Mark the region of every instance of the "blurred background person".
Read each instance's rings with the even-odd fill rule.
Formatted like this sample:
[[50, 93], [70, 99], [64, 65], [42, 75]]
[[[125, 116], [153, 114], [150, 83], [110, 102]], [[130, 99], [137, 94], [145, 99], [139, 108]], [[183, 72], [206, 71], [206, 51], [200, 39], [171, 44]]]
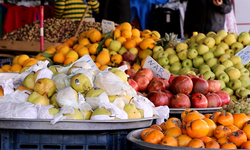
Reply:
[[99, 14], [99, 2], [96, 0], [57, 0], [55, 4], [55, 17], [57, 18], [70, 19], [74, 21], [75, 20], [80, 20], [82, 17], [87, 6], [89, 6], [89, 9], [85, 17], [86, 18], [92, 18], [93, 16], [93, 11], [95, 14]]
[[225, 19], [225, 15], [231, 11], [232, 7], [230, 0], [188, 0], [185, 14], [184, 25], [184, 35], [190, 37], [194, 31], [197, 31], [198, 33], [202, 33], [206, 34], [210, 31], [217, 32], [224, 29]]

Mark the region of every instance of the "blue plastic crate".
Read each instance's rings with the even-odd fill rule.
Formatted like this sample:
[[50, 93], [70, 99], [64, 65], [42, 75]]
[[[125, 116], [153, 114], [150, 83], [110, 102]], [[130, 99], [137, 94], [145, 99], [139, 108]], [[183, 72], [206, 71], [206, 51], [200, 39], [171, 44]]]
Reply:
[[12, 65], [13, 58], [11, 57], [7, 57], [9, 58], [0, 58], [0, 67], [2, 67], [2, 66], [7, 64], [8, 65]]
[[47, 131], [38, 130], [40, 131], [28, 130], [0, 130], [1, 136], [1, 150], [60, 150], [117, 150], [141, 150], [125, 138], [130, 131], [51, 131]]

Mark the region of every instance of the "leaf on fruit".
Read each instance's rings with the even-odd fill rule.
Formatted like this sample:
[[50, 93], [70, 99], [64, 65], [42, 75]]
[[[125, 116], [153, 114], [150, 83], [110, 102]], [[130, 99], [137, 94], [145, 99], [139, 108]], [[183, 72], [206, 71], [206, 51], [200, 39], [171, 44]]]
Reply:
[[48, 53], [42, 53], [41, 55], [47, 58], [52, 58], [50, 57], [54, 56]]
[[102, 50], [102, 46], [105, 42], [107, 38], [111, 37], [111, 35], [112, 31], [107, 33], [106, 33], [104, 38], [101, 42], [100, 41], [98, 46], [97, 49], [97, 56]]

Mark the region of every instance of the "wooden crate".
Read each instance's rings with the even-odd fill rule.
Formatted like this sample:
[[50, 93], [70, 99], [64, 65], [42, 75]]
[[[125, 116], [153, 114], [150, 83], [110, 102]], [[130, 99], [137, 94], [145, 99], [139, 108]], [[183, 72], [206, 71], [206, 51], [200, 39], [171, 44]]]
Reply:
[[[4, 55], [9, 54], [9, 55], [26, 54], [33, 54], [35, 55], [39, 53], [40, 51], [40, 42], [35, 42], [17, 41], [6, 41], [0, 40], [0, 54]], [[44, 43], [44, 49], [45, 49], [50, 46], [57, 46], [63, 44], [61, 43]]]

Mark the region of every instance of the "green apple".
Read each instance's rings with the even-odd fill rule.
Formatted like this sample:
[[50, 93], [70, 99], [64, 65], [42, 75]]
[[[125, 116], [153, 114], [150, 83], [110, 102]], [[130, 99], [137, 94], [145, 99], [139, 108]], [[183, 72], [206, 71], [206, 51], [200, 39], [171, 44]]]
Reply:
[[207, 37], [203, 40], [203, 44], [209, 47], [210, 48], [214, 47], [215, 43], [215, 41], [213, 37]]
[[203, 77], [205, 80], [214, 79], [215, 79], [215, 74], [211, 71], [206, 71], [203, 75]]
[[216, 57], [220, 57], [221, 55], [225, 54], [225, 51], [222, 47], [218, 46], [217, 46], [214, 52], [214, 56]]
[[190, 39], [185, 39], [187, 40], [182, 41], [183, 43], [190, 44]]
[[199, 33], [195, 38], [195, 42], [197, 43], [202, 39], [206, 38], [206, 35], [203, 33]]
[[250, 77], [246, 75], [240, 75], [242, 76], [238, 79], [243, 80], [250, 80]]
[[240, 63], [242, 63], [241, 57], [239, 56], [233, 56], [229, 58], [229, 59], [234, 65]]
[[241, 85], [242, 85], [240, 80], [238, 79], [233, 79], [231, 80], [227, 83], [227, 87], [231, 88], [232, 90], [236, 90], [236, 89], [241, 87]]
[[233, 34], [229, 34], [224, 38], [224, 42], [228, 44], [230, 46], [235, 42], [237, 41], [234, 35]]
[[166, 65], [161, 67], [165, 68], [164, 69], [169, 71], [169, 70], [171, 66], [170, 65]]
[[193, 59], [197, 57], [198, 55], [198, 53], [196, 49], [192, 48], [193, 49], [188, 49], [187, 56], [189, 59]]
[[250, 81], [249, 80], [245, 80], [244, 79], [240, 80], [241, 82], [241, 87], [243, 87], [248, 88], [246, 87], [250, 86]]
[[217, 32], [217, 35], [219, 35], [223, 37], [223, 39], [228, 35], [227, 31], [223, 30], [221, 30]]
[[213, 46], [215, 47], [209, 48], [210, 53], [211, 52], [215, 52], [213, 51], [215, 50], [217, 46]]
[[167, 51], [162, 51], [158, 54], [158, 58], [163, 57], [168, 57], [168, 55], [169, 55]]
[[204, 44], [204, 42], [205, 38], [203, 38], [199, 40], [198, 43], [199, 45]]
[[168, 57], [161, 57], [157, 59], [157, 61], [161, 66], [165, 66], [169, 64], [169, 60]]
[[172, 73], [176, 72], [177, 74], [182, 67], [178, 65], [172, 65], [169, 69], [170, 72]]
[[161, 46], [157, 45], [153, 48], [153, 52], [162, 51], [164, 51], [164, 48]]
[[248, 70], [249, 69], [244, 68], [240, 68], [239, 70], [241, 73], [241, 75], [244, 75], [249, 76], [250, 74]]
[[190, 68], [191, 70], [192, 71], [196, 73], [197, 74], [199, 74], [199, 69], [197, 68]]
[[235, 42], [231, 45], [231, 49], [234, 50], [235, 53], [237, 50], [241, 50], [245, 47], [244, 46], [242, 43], [238, 42]]
[[187, 56], [188, 50], [186, 49], [182, 50], [181, 51], [177, 53], [177, 55], [179, 58], [179, 59], [183, 61], [183, 60], [187, 59]]
[[233, 65], [232, 61], [228, 60], [226, 60], [222, 62], [222, 65], [226, 66], [225, 67], [225, 68], [232, 67], [233, 67]]
[[240, 33], [239, 36], [241, 35], [250, 34], [248, 32], [244, 31]]
[[133, 47], [128, 50], [128, 51], [133, 54], [137, 55], [138, 53], [138, 49], [134, 47]]
[[235, 37], [237, 41], [238, 38], [238, 34], [234, 32], [231, 32], [231, 35], [232, 33]]
[[215, 77], [218, 78], [221, 73], [225, 73], [226, 72], [222, 70], [218, 70], [213, 73], [215, 73]]
[[128, 78], [125, 72], [117, 68], [112, 68], [110, 69], [109, 70], [109, 71], [117, 75], [123, 82], [127, 83]]
[[191, 49], [197, 49], [197, 48], [199, 44], [197, 43], [191, 43], [188, 48]]
[[211, 71], [210, 67], [207, 65], [205, 65], [205, 66], [201, 68], [199, 67], [200, 68], [199, 71], [202, 75], [203, 74], [207, 71]]
[[218, 46], [223, 48], [225, 50], [229, 49], [229, 46], [224, 42], [222, 42], [217, 45], [218, 48]]
[[174, 64], [172, 63], [179, 62], [180, 61], [178, 56], [175, 54], [170, 54], [168, 57], [170, 65]]
[[224, 72], [224, 73], [219, 74], [218, 78], [216, 79], [221, 80], [225, 83], [228, 83], [229, 81], [229, 75], [228, 77], [227, 73]]
[[219, 81], [221, 85], [221, 89], [225, 88], [226, 86], [225, 82], [221, 80], [217, 80]]
[[35, 85], [34, 78], [34, 74], [32, 73], [33, 74], [29, 74], [24, 78], [23, 82], [23, 86], [25, 87], [33, 90]]
[[233, 96], [230, 96], [230, 100], [233, 101], [237, 101], [238, 100], [236, 96], [235, 95], [231, 95]]
[[245, 98], [250, 94], [250, 90], [248, 89], [244, 89], [246, 90], [241, 90], [238, 95], [243, 98]]
[[186, 75], [188, 71], [189, 72], [191, 69], [187, 67], [185, 68], [181, 68], [178, 73], [180, 75]]
[[215, 64], [212, 68], [213, 72], [217, 72], [215, 71], [220, 70], [224, 71], [226, 69], [225, 66], [224, 66], [220, 64], [216, 65]]
[[245, 87], [241, 87], [235, 90], [235, 94], [238, 95], [240, 91], [247, 89]]
[[225, 50], [225, 53], [231, 55], [229, 56], [233, 56], [235, 53], [235, 51], [231, 49], [227, 49], [229, 50]]
[[209, 51], [204, 54], [203, 55], [203, 59], [206, 61], [211, 58], [214, 58], [214, 56], [213, 52]]
[[209, 67], [211, 68], [215, 65], [217, 64], [218, 59], [216, 58], [209, 58], [206, 62]]
[[234, 67], [229, 67], [224, 70], [226, 71], [224, 72], [229, 73], [227, 72], [233, 69], [237, 69]]
[[49, 99], [45, 96], [42, 95], [37, 92], [33, 91], [35, 92], [32, 92], [29, 96], [27, 100], [29, 101], [27, 102], [30, 102], [34, 104], [38, 104], [39, 103], [43, 106], [51, 104], [49, 103]]
[[209, 47], [203, 44], [199, 44], [201, 45], [198, 45], [197, 50], [199, 55], [202, 55], [209, 51]]
[[152, 57], [153, 57], [154, 60], [157, 60], [158, 58], [159, 53], [161, 53], [161, 51], [158, 51], [154, 52]]
[[182, 66], [181, 61], [180, 63], [179, 61], [174, 63], [170, 66], [177, 66], [181, 68], [182, 68]]
[[172, 54], [176, 54], [176, 51], [172, 48], [168, 48], [164, 51], [167, 51], [169, 55]]
[[235, 54], [239, 53], [242, 49], [238, 49], [240, 50], [236, 50], [235, 53]]
[[225, 60], [229, 60], [227, 59], [229, 58], [222, 56], [218, 58], [218, 64], [222, 64]]
[[129, 51], [123, 46], [119, 49], [118, 53], [121, 55], [126, 52]]
[[215, 41], [215, 45], [218, 45], [220, 42], [221, 44], [221, 42], [223, 39], [223, 37], [219, 35], [216, 35], [213, 37]]
[[187, 50], [188, 48], [188, 44], [181, 42], [177, 44], [175, 48], [176, 52], [179, 52], [185, 49]]
[[197, 57], [193, 59], [193, 66], [196, 68], [198, 68], [200, 64], [204, 63], [204, 59], [200, 56], [197, 56]]
[[208, 66], [209, 67], [204, 61], [203, 63], [199, 65], [198, 69], [202, 68], [204, 66]]
[[193, 65], [192, 60], [190, 59], [186, 59], [182, 61], [182, 67], [187, 67], [191, 68]]
[[220, 56], [221, 57], [225, 57], [229, 59], [230, 57], [231, 59], [231, 55], [230, 54], [226, 54], [226, 53]]
[[230, 89], [232, 88], [226, 87], [222, 89], [224, 91], [228, 93], [230, 97], [231, 96], [234, 94], [234, 90]]
[[241, 34], [243, 35], [239, 35], [238, 40], [238, 42], [244, 45], [245, 47], [248, 43], [249, 45], [250, 39], [250, 35], [248, 34]]
[[216, 35], [216, 33], [212, 31], [210, 31], [205, 35], [208, 37], [214, 37], [212, 36]]
[[190, 44], [197, 42], [196, 41], [196, 36], [198, 35], [192, 35], [190, 38]]
[[195, 71], [189, 71], [185, 74], [188, 75], [186, 74], [193, 75], [197, 75]]
[[117, 52], [119, 51], [122, 45], [121, 46], [121, 42], [114, 40], [110, 42], [109, 47], [110, 50]]

